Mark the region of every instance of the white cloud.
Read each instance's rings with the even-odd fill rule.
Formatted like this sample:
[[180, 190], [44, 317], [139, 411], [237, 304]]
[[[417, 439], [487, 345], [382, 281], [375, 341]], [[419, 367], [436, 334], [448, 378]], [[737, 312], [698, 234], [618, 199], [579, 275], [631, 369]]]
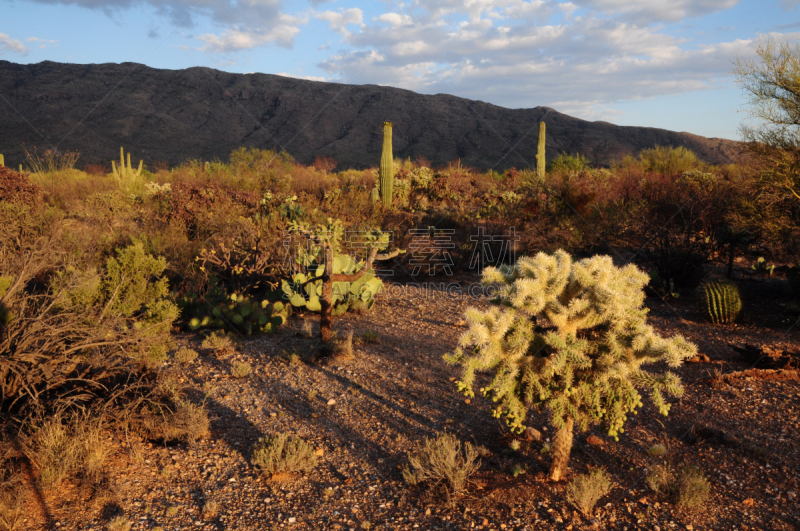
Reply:
[[281, 72], [276, 74], [276, 75], [288, 77], [298, 79], [323, 82], [328, 81], [328, 79], [324, 77], [320, 76], [299, 75]]
[[40, 43], [38, 47], [39, 49], [43, 49], [47, 48], [51, 44], [55, 44], [59, 42], [58, 40], [53, 40], [45, 39], [34, 37], [30, 37], [25, 40], [28, 42]]
[[148, 6], [158, 15], [168, 17], [174, 25], [182, 27], [193, 27], [198, 17], [207, 18], [220, 29], [219, 33], [206, 33], [198, 37], [206, 44], [200, 49], [212, 52], [225, 52], [246, 49], [267, 44], [275, 44], [287, 47], [291, 46], [300, 26], [306, 22], [305, 18], [291, 16], [283, 12], [283, 0], [204, 0], [200, 2], [196, 0], [146, 0], [142, 3], [135, 0], [28, 0], [43, 4], [62, 4], [102, 10], [113, 17], [121, 10]]
[[573, 0], [577, 4], [586, 8], [599, 11], [609, 16], [618, 15], [624, 15], [631, 21], [640, 23], [663, 22], [674, 22], [682, 20], [687, 17], [693, 17], [705, 15], [729, 9], [738, 4], [740, 0], [590, 0]]
[[[533, 1], [507, 0], [433, 0], [432, 12], [386, 13], [343, 39], [352, 49], [330, 57], [319, 65], [332, 78], [351, 83], [372, 83], [395, 86], [427, 93], [449, 93], [511, 107], [551, 106], [590, 119], [610, 119], [613, 115], [608, 106], [617, 102], [711, 88], [730, 81], [731, 60], [735, 58], [752, 56], [752, 41], [742, 40], [699, 46], [665, 33], [660, 25], [645, 26], [635, 24], [627, 17], [609, 18], [574, 9], [577, 0], [566, 10], [552, 0]], [[732, 0], [708, 0], [691, 9], [698, 11], [732, 5]], [[680, 9], [688, 9], [688, 2], [677, 1]]]
[[244, 31], [235, 29], [227, 31], [221, 35], [211, 34], [202, 34], [197, 38], [206, 44], [199, 49], [206, 52], [223, 53], [249, 49], [272, 43], [286, 47], [290, 47], [296, 34], [300, 31], [295, 18], [283, 15], [284, 23], [273, 26], [266, 30]]
[[314, 14], [315, 17], [328, 22], [331, 30], [346, 35], [349, 33], [346, 26], [351, 24], [363, 26], [363, 13], [361, 9], [355, 8], [345, 10], [336, 12], [332, 11], [319, 12]]
[[0, 32], [0, 55], [6, 52], [10, 52], [19, 54], [24, 55], [28, 53], [28, 49], [26, 47], [21, 41], [12, 38], [8, 35]]

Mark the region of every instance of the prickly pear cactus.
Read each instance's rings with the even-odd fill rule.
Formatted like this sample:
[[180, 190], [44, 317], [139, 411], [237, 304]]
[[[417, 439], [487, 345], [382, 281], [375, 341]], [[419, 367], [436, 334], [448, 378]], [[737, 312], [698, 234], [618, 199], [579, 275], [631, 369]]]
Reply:
[[741, 311], [742, 307], [742, 303], [738, 287], [733, 283], [729, 281], [721, 279], [717, 279], [703, 283], [699, 289], [699, 299], [702, 311], [708, 320], [715, 324], [728, 324], [734, 322]]
[[291, 307], [281, 302], [272, 302], [268, 300], [257, 301], [243, 295], [231, 294], [228, 301], [217, 304], [212, 310], [209, 316], [192, 318], [189, 322], [189, 329], [196, 330], [209, 327], [216, 328], [234, 329], [247, 335], [258, 333], [272, 333], [288, 319]]
[[[342, 315], [349, 310], [354, 311], [366, 311], [372, 308], [375, 301], [374, 297], [379, 293], [383, 286], [382, 281], [375, 276], [374, 272], [370, 271], [354, 282], [333, 282], [333, 307], [332, 312], [334, 316]], [[322, 295], [322, 279], [307, 283], [309, 279], [321, 276], [324, 271], [324, 266], [320, 265], [314, 269], [309, 270], [308, 274], [300, 273], [292, 276], [291, 281], [283, 280], [282, 287], [284, 298], [291, 306], [313, 312], [317, 312], [321, 310], [320, 296]], [[333, 274], [351, 274], [358, 273], [364, 267], [364, 263], [344, 254], [337, 254], [334, 259]]]

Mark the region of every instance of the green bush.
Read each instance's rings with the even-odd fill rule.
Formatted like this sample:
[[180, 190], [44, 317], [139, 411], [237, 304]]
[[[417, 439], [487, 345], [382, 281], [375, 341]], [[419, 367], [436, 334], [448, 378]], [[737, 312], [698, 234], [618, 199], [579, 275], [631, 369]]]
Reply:
[[549, 162], [548, 172], [577, 173], [581, 172], [589, 167], [589, 160], [581, 154], [570, 155], [562, 152]]
[[670, 175], [677, 175], [697, 168], [700, 164], [696, 154], [682, 146], [674, 147], [670, 146], [668, 147], [656, 145], [652, 148], [645, 149], [641, 151], [639, 156], [642, 166], [645, 171], [665, 174]]

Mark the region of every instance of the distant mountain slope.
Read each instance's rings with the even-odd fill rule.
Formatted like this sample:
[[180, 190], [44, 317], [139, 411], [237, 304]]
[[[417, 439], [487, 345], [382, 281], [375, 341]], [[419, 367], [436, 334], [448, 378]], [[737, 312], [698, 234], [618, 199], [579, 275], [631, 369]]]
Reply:
[[310, 164], [317, 156], [334, 157], [342, 167], [365, 167], [378, 165], [381, 147], [381, 122], [393, 121], [394, 156], [401, 158], [423, 156], [436, 165], [460, 159], [464, 164], [484, 169], [534, 166], [539, 120], [547, 123], [547, 159], [561, 152], [580, 153], [599, 166], [657, 144], [689, 147], [708, 163], [729, 162], [738, 143], [652, 128], [615, 126], [606, 122], [589, 122], [567, 116], [549, 108], [511, 109], [447, 95], [421, 95], [407, 90], [371, 85], [348, 85], [308, 81], [266, 74], [231, 74], [211, 69], [161, 70], [133, 63], [80, 65], [48, 62], [24, 66], [0, 60], [0, 152], [5, 154], [6, 164], [15, 166], [22, 161], [22, 145], [47, 147], [53, 145], [81, 152], [80, 163], [111, 161], [122, 147], [147, 163], [164, 160], [174, 164], [190, 158], [226, 160], [230, 152], [241, 145], [285, 150], [299, 161]]

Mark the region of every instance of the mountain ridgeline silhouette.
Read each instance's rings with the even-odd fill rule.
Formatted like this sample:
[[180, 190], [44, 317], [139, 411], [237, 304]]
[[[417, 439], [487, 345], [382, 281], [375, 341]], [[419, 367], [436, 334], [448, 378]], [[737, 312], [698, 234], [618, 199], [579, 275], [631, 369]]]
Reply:
[[657, 144], [687, 147], [705, 162], [717, 164], [730, 162], [737, 152], [737, 142], [653, 128], [622, 126], [573, 118], [550, 108], [512, 109], [444, 94], [424, 95], [401, 89], [372, 85], [350, 85], [311, 81], [266, 74], [233, 74], [202, 67], [180, 70], [155, 69], [135, 63], [82, 65], [47, 62], [25, 65], [0, 60], [0, 107], [0, 151], [10, 167], [24, 162], [22, 146], [78, 151], [81, 155], [78, 164], [108, 163], [118, 155], [120, 145], [147, 164], [165, 160], [173, 165], [188, 159], [226, 160], [232, 150], [244, 146], [288, 151], [298, 162], [309, 164], [319, 156], [335, 158], [339, 169], [378, 166], [382, 144], [381, 123], [393, 122], [394, 157], [415, 159], [422, 156], [436, 166], [460, 159], [462, 164], [482, 169], [528, 168], [534, 166], [539, 122], [546, 121], [548, 160], [563, 152], [584, 155], [593, 165], [604, 166]]

